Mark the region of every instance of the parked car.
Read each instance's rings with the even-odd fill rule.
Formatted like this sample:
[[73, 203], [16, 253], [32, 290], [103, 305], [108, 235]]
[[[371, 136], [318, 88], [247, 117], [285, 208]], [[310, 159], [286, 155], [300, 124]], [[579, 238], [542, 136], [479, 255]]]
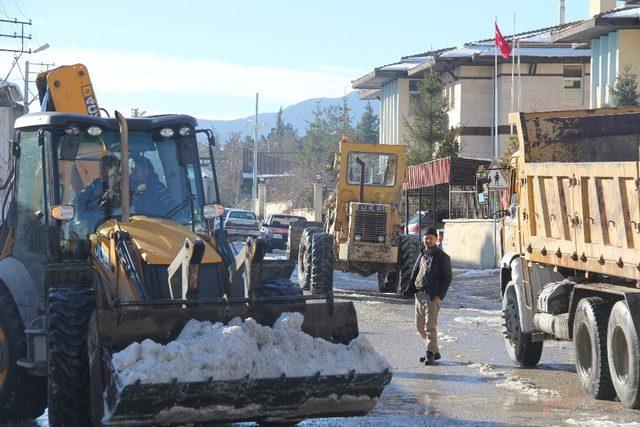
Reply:
[[260, 236], [260, 229], [259, 222], [255, 213], [250, 211], [237, 209], [230, 209], [226, 214], [224, 218], [223, 227], [230, 239], [237, 238], [256, 237]]
[[[420, 212], [416, 212], [413, 216], [409, 221], [408, 226], [408, 234], [413, 235], [424, 235], [424, 233], [428, 227], [435, 226], [438, 232], [438, 245], [441, 245], [444, 237], [444, 224], [436, 219], [435, 224], [433, 218], [433, 217], [430, 211], [422, 211]], [[420, 213], [422, 214], [421, 223], [421, 227], [418, 226], [419, 217]]]
[[298, 216], [283, 214], [272, 214], [267, 216], [261, 227], [260, 231], [262, 235], [266, 240], [269, 247], [277, 249], [286, 249], [289, 230], [289, 227], [291, 223], [298, 221], [306, 222], [306, 218]]

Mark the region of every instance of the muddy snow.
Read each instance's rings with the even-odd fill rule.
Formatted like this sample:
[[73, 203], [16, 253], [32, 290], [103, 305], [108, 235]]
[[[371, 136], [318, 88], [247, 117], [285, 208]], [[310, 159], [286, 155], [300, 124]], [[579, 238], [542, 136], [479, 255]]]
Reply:
[[390, 369], [389, 363], [378, 353], [364, 336], [359, 336], [347, 345], [334, 344], [320, 338], [312, 337], [301, 330], [303, 315], [299, 313], [283, 313], [272, 327], [263, 326], [250, 318], [243, 322], [240, 318], [235, 318], [227, 324], [190, 320], [175, 341], [162, 345], [148, 339], [140, 343], [135, 342], [120, 352], [113, 355], [112, 362], [117, 374], [118, 384], [123, 387], [139, 380], [143, 383], [165, 383], [176, 379], [182, 382], [195, 382], [209, 380], [235, 380], [247, 377], [256, 378], [272, 378], [284, 375], [291, 377], [311, 376], [318, 372], [322, 375], [337, 375], [346, 374], [354, 370], [358, 373], [374, 373]]

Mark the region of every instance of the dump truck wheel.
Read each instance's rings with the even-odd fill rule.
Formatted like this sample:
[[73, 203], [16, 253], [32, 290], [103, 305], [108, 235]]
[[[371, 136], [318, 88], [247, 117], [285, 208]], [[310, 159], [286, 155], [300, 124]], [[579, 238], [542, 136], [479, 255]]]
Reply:
[[589, 396], [596, 399], [614, 399], [615, 393], [609, 371], [606, 343], [607, 331], [607, 325], [609, 314], [609, 304], [601, 298], [592, 297], [580, 300], [576, 309], [573, 331], [574, 350], [576, 369], [582, 389]]
[[420, 243], [417, 236], [409, 235], [400, 235], [398, 243], [398, 252], [397, 275], [396, 283], [390, 283], [391, 287], [397, 284], [397, 292], [402, 293], [407, 289], [415, 263], [420, 253]]
[[27, 346], [23, 323], [14, 300], [9, 291], [4, 285], [0, 282], [0, 422], [15, 422], [34, 419], [41, 415], [47, 406], [46, 393], [46, 378], [33, 376], [25, 369], [17, 365], [17, 361], [27, 355]]
[[312, 236], [311, 257], [311, 274], [310, 287], [312, 294], [333, 294], [334, 251], [333, 250], [333, 236], [326, 233], [316, 233]]
[[298, 253], [298, 281], [300, 286], [305, 290], [309, 290], [311, 281], [311, 263], [310, 259], [312, 240], [312, 235], [323, 231], [316, 227], [310, 227], [303, 231], [300, 241]]
[[613, 385], [620, 401], [630, 408], [635, 409], [640, 408], [640, 342], [626, 301], [618, 301], [614, 305], [610, 315], [607, 330], [607, 349], [610, 372]]
[[92, 288], [82, 285], [58, 285], [48, 290], [47, 315], [47, 332], [49, 361], [48, 396], [48, 409], [49, 421], [52, 426], [80, 425], [90, 425], [90, 405], [89, 366], [87, 345], [89, 320], [95, 308], [95, 293]]
[[505, 344], [508, 353], [513, 362], [522, 367], [528, 367], [535, 366], [539, 361], [541, 357], [543, 346], [543, 341], [533, 342], [531, 334], [522, 332], [519, 317], [517, 295], [513, 284], [507, 286], [503, 298], [502, 305], [503, 317], [504, 321], [503, 326], [503, 331]]

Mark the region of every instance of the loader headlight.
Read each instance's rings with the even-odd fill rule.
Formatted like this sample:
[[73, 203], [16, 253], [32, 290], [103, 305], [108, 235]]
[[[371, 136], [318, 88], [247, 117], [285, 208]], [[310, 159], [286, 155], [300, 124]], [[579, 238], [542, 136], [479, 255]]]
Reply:
[[160, 130], [160, 134], [161, 136], [166, 138], [173, 137], [175, 133], [175, 131], [171, 128], [164, 128]]
[[87, 133], [91, 136], [98, 136], [102, 133], [102, 129], [100, 127], [96, 126], [92, 126], [87, 129]]
[[223, 206], [219, 204], [212, 204], [208, 205], [203, 206], [203, 216], [207, 219], [211, 219], [219, 217], [223, 215], [224, 213], [224, 206]]
[[354, 240], [359, 242], [360, 241], [362, 240], [362, 236], [361, 234], [357, 234], [354, 236]]
[[380, 235], [377, 237], [377, 241], [380, 243], [383, 243], [385, 241], [385, 237], [384, 235]]
[[184, 136], [190, 136], [192, 133], [192, 129], [189, 127], [183, 127], [179, 129], [179, 135]]
[[50, 214], [53, 219], [64, 221], [69, 221], [73, 219], [75, 215], [75, 207], [72, 205], [55, 205], [50, 208]]

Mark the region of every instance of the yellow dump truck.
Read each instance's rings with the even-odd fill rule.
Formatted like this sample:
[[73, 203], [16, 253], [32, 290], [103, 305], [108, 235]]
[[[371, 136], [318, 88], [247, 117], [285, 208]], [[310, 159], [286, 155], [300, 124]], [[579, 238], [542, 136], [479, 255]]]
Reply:
[[406, 289], [419, 249], [419, 242], [416, 236], [402, 235], [401, 212], [400, 208], [402, 187], [406, 174], [405, 146], [371, 144], [342, 141], [333, 166], [338, 172], [336, 189], [328, 201], [323, 228], [307, 228], [302, 234], [298, 254], [299, 284], [315, 293], [325, 293], [333, 288], [333, 275], [334, 267], [342, 271], [357, 273], [365, 277], [377, 273], [379, 290], [383, 292], [400, 292]]
[[534, 366], [540, 359], [545, 339], [573, 340], [576, 369], [583, 391], [596, 399], [612, 399], [616, 397], [628, 407], [640, 408], [640, 400], [640, 108], [622, 108], [538, 113], [513, 113], [509, 119], [517, 126], [519, 149], [509, 162], [510, 185], [503, 223], [503, 254], [501, 274], [502, 304], [506, 347], [513, 361], [522, 366]]

